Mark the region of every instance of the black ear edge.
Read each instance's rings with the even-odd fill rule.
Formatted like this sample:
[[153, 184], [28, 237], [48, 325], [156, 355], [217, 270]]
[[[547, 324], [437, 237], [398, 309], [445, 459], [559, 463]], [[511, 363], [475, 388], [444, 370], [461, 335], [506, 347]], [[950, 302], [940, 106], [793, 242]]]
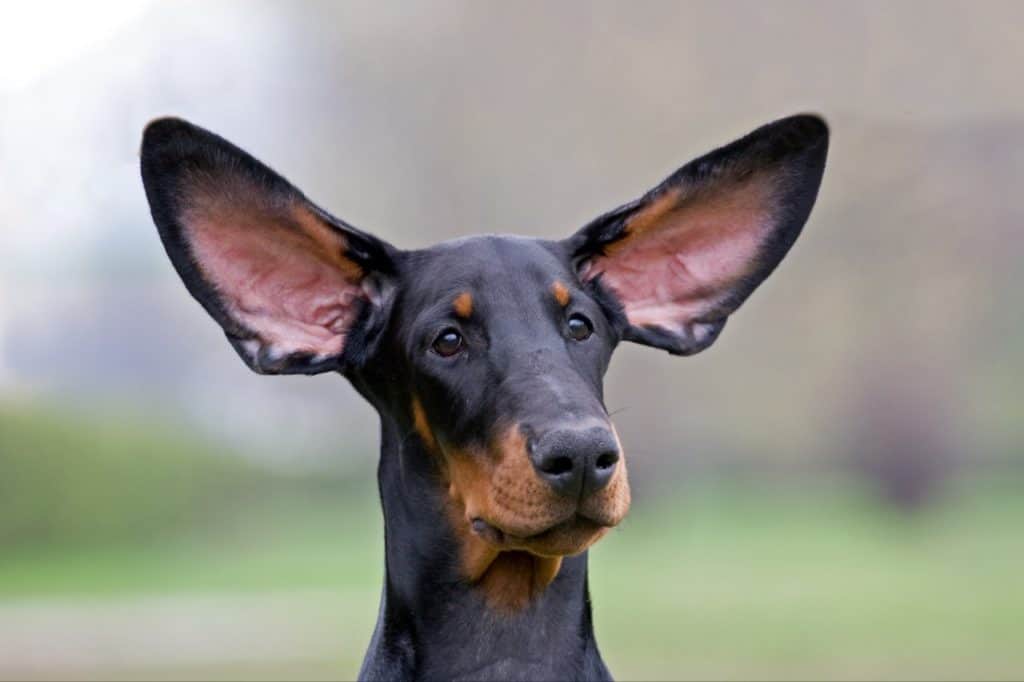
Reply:
[[219, 171], [234, 175], [243, 176], [267, 193], [285, 198], [301, 197], [300, 193], [283, 177], [234, 144], [210, 131], [174, 116], [154, 119], [144, 128], [140, 152], [143, 180], [147, 188], [176, 183], [182, 173], [189, 171]]
[[271, 355], [262, 344], [257, 352], [252, 352], [246, 345], [251, 342], [260, 344], [259, 337], [253, 334], [247, 337], [236, 337], [225, 330], [225, 335], [233, 348], [249, 369], [261, 375], [278, 375], [299, 374], [310, 375], [339, 370], [341, 366], [341, 355], [317, 356], [311, 353], [299, 352], [277, 356]]
[[713, 314], [717, 317], [731, 314], [774, 272], [802, 232], [815, 204], [820, 188], [827, 159], [829, 130], [823, 118], [815, 115], [805, 114], [795, 116], [767, 125], [735, 143], [739, 144], [755, 136], [762, 130], [769, 129], [773, 133], [747, 144], [760, 146], [762, 165], [786, 164], [776, 191], [781, 195], [776, 200], [778, 208], [774, 217], [777, 227], [770, 231], [760, 247], [754, 270], [743, 280], [726, 300], [721, 302]]
[[[206, 280], [191, 252], [178, 217], [181, 206], [180, 176], [183, 171], [211, 166], [242, 174], [267, 192], [284, 199], [302, 201], [327, 224], [343, 233], [346, 240], [346, 256], [383, 281], [396, 277], [401, 250], [336, 218], [310, 201], [287, 180], [243, 150], [212, 132], [176, 117], [165, 117], [152, 120], [144, 130], [140, 152], [141, 175], [152, 217], [170, 261], [191, 295], [221, 327], [232, 346], [250, 369], [261, 374], [315, 374], [330, 371], [342, 371], [365, 360], [374, 345], [375, 332], [366, 327], [379, 322], [385, 315], [367, 302], [363, 302], [341, 354], [326, 357], [305, 353], [296, 353], [275, 357], [263, 350], [253, 353], [245, 346], [261, 342], [257, 333], [236, 321], [225, 308], [214, 286]], [[377, 289], [389, 289], [386, 283], [377, 283]]]
[[818, 160], [823, 169], [831, 132], [824, 118], [818, 114], [804, 113], [782, 118], [761, 126], [740, 138], [714, 150], [684, 165], [648, 194], [655, 197], [661, 190], [684, 181], [696, 184], [701, 184], [739, 165], [746, 169], [766, 168], [782, 162], [797, 162]]
[[629, 341], [664, 350], [673, 355], [682, 356], [693, 355], [702, 351], [711, 346], [718, 337], [727, 322], [727, 317], [711, 322], [701, 322], [686, 324], [682, 334], [671, 332], [657, 326], [628, 326], [623, 334], [623, 339]]
[[152, 217], [168, 257], [186, 288], [192, 296], [222, 328], [248, 365], [258, 371], [233, 341], [254, 338], [254, 333], [237, 322], [228, 314], [212, 284], [206, 281], [184, 237], [184, 230], [178, 219], [180, 208], [180, 195], [179, 180], [182, 160], [207, 152], [200, 139], [213, 135], [180, 119], [165, 118], [152, 121], [144, 131], [140, 155], [141, 174]]

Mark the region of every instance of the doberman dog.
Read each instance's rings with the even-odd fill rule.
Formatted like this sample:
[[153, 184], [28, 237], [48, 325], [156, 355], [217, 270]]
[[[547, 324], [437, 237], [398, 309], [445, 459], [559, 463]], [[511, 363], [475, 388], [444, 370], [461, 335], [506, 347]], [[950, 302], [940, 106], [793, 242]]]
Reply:
[[167, 253], [188, 290], [223, 329], [230, 343], [251, 369], [264, 374], [339, 372], [380, 412], [381, 443], [378, 477], [385, 529], [385, 576], [378, 621], [359, 676], [364, 679], [610, 679], [594, 638], [587, 581], [587, 549], [623, 519], [631, 503], [623, 449], [604, 405], [602, 382], [612, 352], [623, 339], [682, 355], [698, 353], [719, 337], [728, 317], [776, 267], [802, 230], [816, 198], [827, 155], [829, 128], [814, 114], [777, 120], [678, 169], [644, 196], [600, 216], [566, 239], [553, 241], [507, 236], [473, 236], [418, 250], [401, 250], [326, 213], [275, 172], [226, 140], [180, 119], [158, 119], [145, 128], [140, 166], [151, 213]]

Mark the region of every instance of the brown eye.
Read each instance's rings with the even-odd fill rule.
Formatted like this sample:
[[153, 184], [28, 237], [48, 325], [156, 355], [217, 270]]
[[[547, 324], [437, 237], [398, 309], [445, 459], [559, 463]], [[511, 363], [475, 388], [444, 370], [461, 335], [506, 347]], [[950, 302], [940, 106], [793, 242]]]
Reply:
[[590, 337], [593, 332], [593, 326], [589, 319], [579, 313], [575, 313], [568, 318], [567, 324], [570, 336], [577, 341], [582, 341]]
[[448, 357], [452, 356], [461, 350], [463, 343], [463, 338], [461, 334], [454, 329], [445, 329], [433, 342], [432, 347], [434, 351], [443, 357]]

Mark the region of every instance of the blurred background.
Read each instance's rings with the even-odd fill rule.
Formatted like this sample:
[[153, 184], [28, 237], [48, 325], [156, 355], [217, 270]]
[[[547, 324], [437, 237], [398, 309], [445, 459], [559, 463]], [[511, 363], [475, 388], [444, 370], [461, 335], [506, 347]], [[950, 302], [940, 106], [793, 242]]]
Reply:
[[339, 376], [261, 378], [249, 372], [172, 272], [150, 219], [137, 169], [140, 132], [149, 118], [174, 113], [220, 133], [276, 168], [330, 211], [403, 247], [481, 232], [557, 237], [646, 190], [684, 162], [777, 117], [809, 109], [827, 116], [834, 136], [823, 188], [807, 228], [785, 263], [734, 319], [712, 350], [685, 360], [626, 343], [607, 377], [607, 399], [630, 458], [635, 504], [631, 518], [590, 553], [597, 637], [610, 668], [620, 679], [1019, 679], [1024, 673], [1024, 312], [1019, 291], [1024, 255], [1024, 90], [1024, 6], [1020, 3], [405, 2], [401, 3], [141, 2], [39, 3], [5, 6], [0, 34], [0, 679], [345, 679], [353, 677], [370, 638], [382, 576], [382, 529], [376, 493], [377, 416]]

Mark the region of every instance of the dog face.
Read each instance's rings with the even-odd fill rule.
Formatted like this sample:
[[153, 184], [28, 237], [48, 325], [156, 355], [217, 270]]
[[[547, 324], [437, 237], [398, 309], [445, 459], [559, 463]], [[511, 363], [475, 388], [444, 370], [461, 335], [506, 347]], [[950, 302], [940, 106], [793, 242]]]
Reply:
[[602, 381], [613, 350], [624, 339], [686, 356], [704, 349], [718, 337], [727, 319], [778, 264], [797, 237], [814, 203], [826, 159], [829, 132], [821, 119], [805, 115], [779, 120], [688, 164], [639, 199], [603, 215], [561, 242], [503, 236], [473, 237], [414, 251], [402, 251], [324, 212], [273, 171], [223, 139], [179, 119], [158, 119], [146, 129], [142, 149], [142, 174], [153, 216], [170, 259], [191, 293], [223, 328], [230, 342], [249, 367], [260, 373], [343, 372], [393, 422], [418, 440], [436, 472], [452, 529], [462, 539], [466, 578], [479, 581], [502, 552], [546, 558], [552, 576], [562, 556], [580, 553], [625, 517], [630, 501], [624, 453], [603, 403]]

